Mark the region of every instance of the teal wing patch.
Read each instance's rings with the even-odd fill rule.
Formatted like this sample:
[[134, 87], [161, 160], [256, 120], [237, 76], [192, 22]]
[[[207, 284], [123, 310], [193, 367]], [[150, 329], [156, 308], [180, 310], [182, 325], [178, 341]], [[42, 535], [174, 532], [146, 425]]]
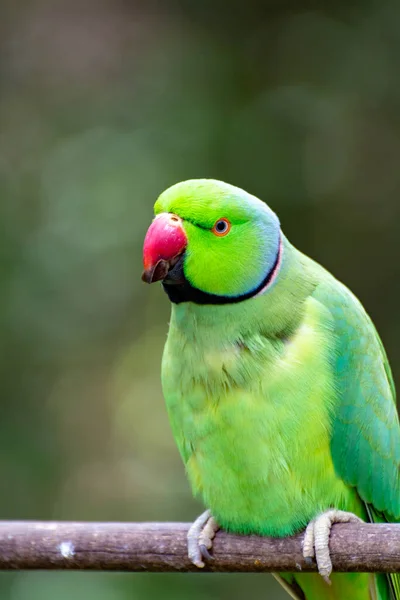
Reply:
[[372, 322], [357, 299], [342, 285], [332, 279], [332, 285], [323, 284], [316, 289], [315, 296], [329, 308], [334, 319], [337, 338], [335, 365], [336, 384], [338, 393], [338, 401], [333, 419], [332, 430], [331, 451], [336, 470], [346, 483], [356, 487], [362, 500], [384, 515], [389, 522], [400, 520], [400, 427], [396, 408], [394, 384], [385, 351]]
[[[315, 296], [329, 308], [334, 318], [337, 338], [337, 350], [335, 360], [335, 370], [338, 400], [332, 426], [331, 452], [336, 470], [346, 483], [355, 487], [366, 506], [370, 520], [374, 522], [386, 522], [400, 521], [400, 428], [396, 405], [395, 386], [386, 353], [375, 327], [359, 302], [345, 287], [333, 280], [331, 285], [318, 287]], [[391, 600], [400, 600], [400, 573], [378, 577], [378, 585], [385, 585], [384, 580], [388, 581]], [[383, 589], [381, 597], [386, 597]]]

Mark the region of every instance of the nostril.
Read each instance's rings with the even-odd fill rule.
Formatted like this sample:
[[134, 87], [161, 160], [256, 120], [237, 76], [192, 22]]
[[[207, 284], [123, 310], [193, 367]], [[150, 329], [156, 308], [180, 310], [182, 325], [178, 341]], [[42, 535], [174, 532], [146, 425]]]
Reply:
[[176, 216], [171, 216], [171, 220], [175, 222], [179, 222], [179, 218]]

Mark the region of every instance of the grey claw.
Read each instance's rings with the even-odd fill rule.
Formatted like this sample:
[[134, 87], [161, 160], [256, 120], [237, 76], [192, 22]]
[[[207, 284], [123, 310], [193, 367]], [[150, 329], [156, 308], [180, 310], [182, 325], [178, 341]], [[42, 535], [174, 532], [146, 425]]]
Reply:
[[204, 544], [200, 544], [199, 546], [201, 554], [204, 559], [208, 561], [213, 561], [214, 559], [214, 558], [209, 552], [207, 548]]
[[305, 557], [304, 560], [307, 565], [311, 567], [312, 566], [316, 563], [315, 562], [312, 557]]

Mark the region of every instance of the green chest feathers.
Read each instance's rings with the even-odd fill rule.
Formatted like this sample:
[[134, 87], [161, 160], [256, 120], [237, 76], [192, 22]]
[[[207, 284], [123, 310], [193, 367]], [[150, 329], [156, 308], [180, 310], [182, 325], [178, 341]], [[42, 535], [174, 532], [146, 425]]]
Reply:
[[293, 335], [286, 339], [272, 338], [259, 333], [241, 337], [239, 341], [219, 342], [203, 334], [199, 323], [196, 336], [188, 335], [173, 317], [163, 360], [162, 377], [164, 393], [174, 435], [185, 464], [193, 491], [201, 496], [222, 527], [232, 531], [270, 535], [288, 535], [301, 528], [318, 512], [330, 506], [348, 507], [355, 503], [354, 492], [336, 476], [329, 451], [331, 414], [336, 401], [333, 371], [334, 339], [329, 313], [317, 301], [310, 299], [301, 323]]

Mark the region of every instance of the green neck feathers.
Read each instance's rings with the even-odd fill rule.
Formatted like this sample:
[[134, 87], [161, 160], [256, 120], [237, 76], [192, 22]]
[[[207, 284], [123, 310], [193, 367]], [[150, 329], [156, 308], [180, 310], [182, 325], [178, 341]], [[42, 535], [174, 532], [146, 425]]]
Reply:
[[277, 279], [269, 289], [263, 294], [234, 304], [214, 305], [201, 305], [190, 302], [184, 302], [180, 304], [172, 304], [172, 324], [183, 335], [189, 339], [196, 339], [196, 343], [214, 345], [223, 339], [223, 343], [240, 342], [256, 331], [270, 338], [288, 338], [296, 328], [301, 319], [303, 313], [304, 301], [310, 294], [315, 286], [312, 267], [313, 262], [295, 249], [282, 234], [283, 246], [282, 261]]

